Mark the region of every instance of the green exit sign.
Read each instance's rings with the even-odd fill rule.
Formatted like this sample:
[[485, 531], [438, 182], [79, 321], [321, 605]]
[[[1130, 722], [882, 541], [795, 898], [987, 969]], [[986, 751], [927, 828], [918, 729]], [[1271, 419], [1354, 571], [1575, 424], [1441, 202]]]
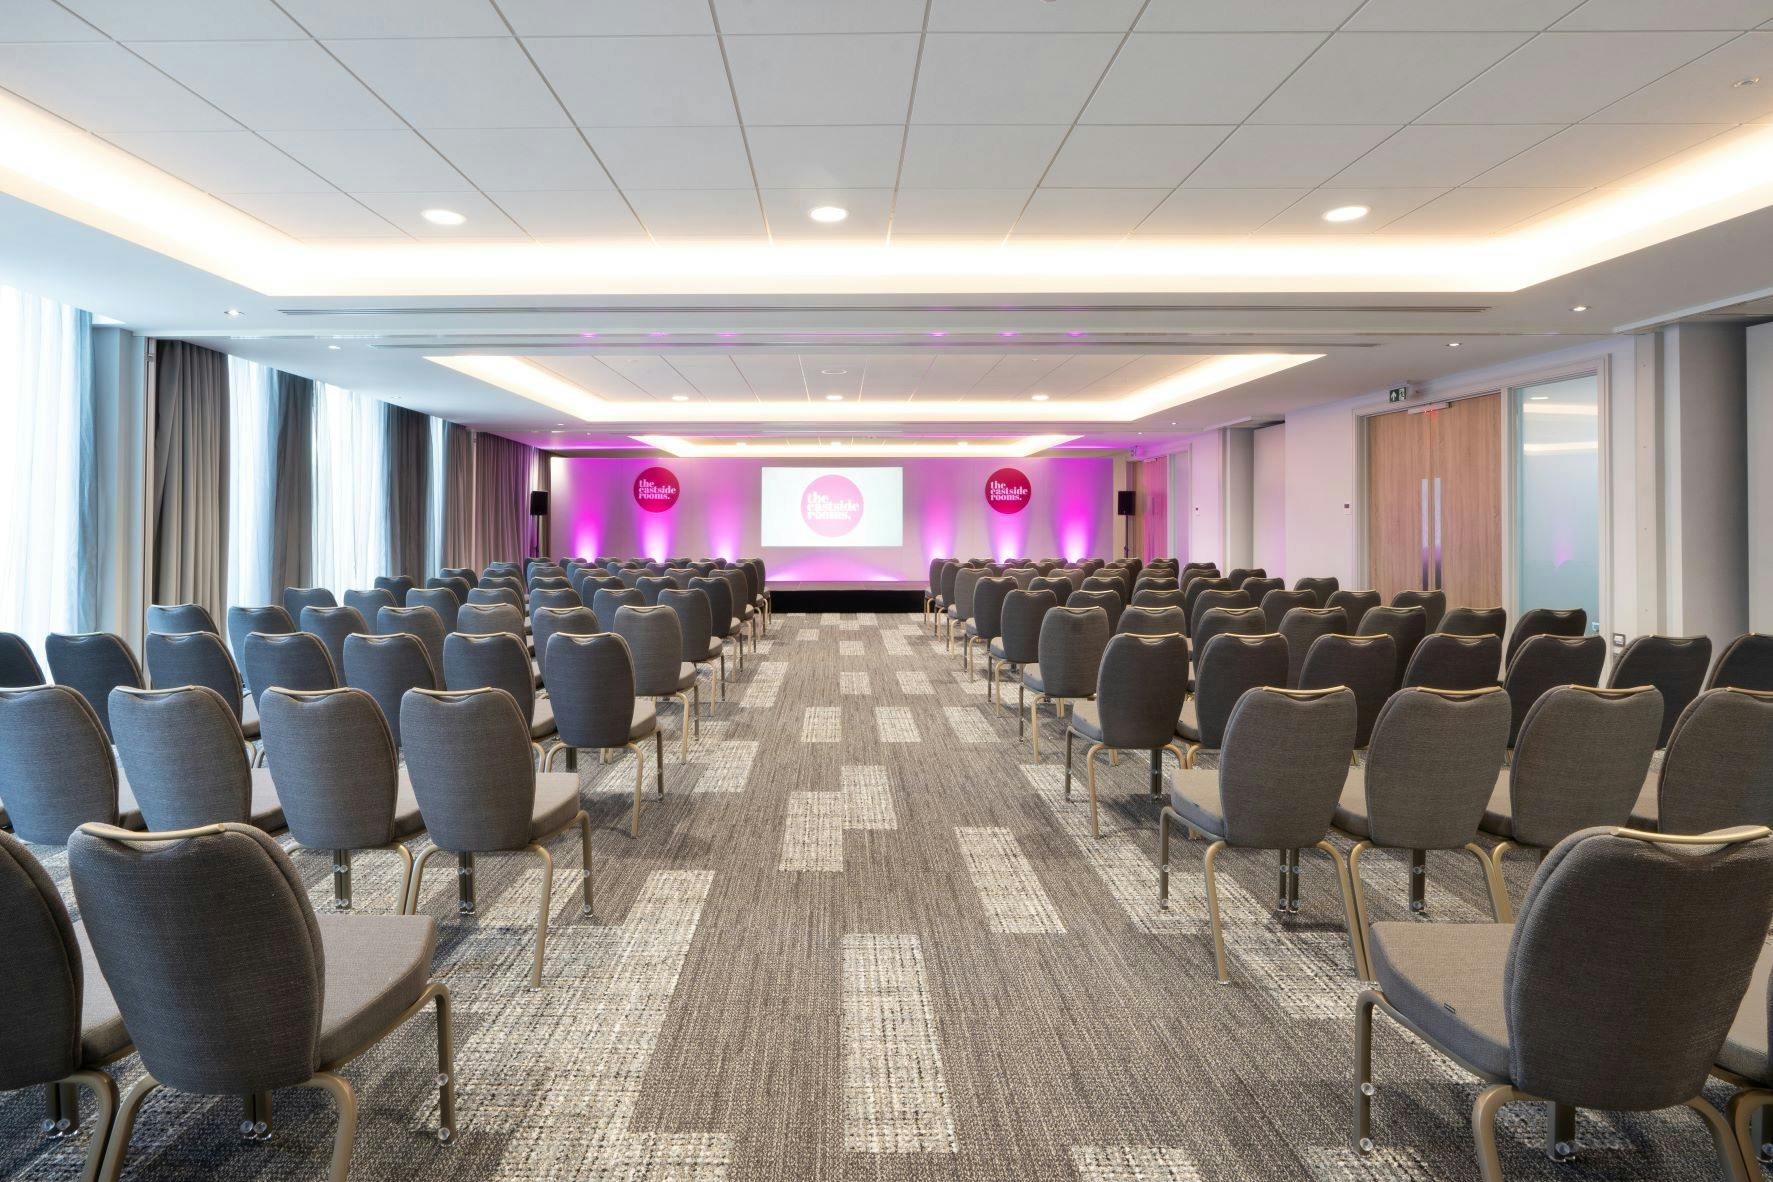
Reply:
[[1407, 383], [1388, 389], [1388, 402], [1393, 403], [1400, 403], [1408, 400], [1411, 394], [1411, 388]]

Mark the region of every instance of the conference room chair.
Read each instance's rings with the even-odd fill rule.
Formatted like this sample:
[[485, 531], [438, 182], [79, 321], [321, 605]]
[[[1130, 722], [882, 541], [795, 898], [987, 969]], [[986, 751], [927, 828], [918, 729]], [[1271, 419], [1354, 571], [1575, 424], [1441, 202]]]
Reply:
[[948, 559], [938, 557], [929, 559], [926, 584], [921, 597], [921, 612], [924, 624], [928, 626], [932, 613], [940, 599], [942, 590], [941, 584], [942, 570]]
[[[428, 979], [437, 936], [431, 920], [403, 915], [316, 917], [286, 854], [271, 839], [247, 826], [228, 824], [141, 835], [89, 824], [69, 844], [74, 890], [97, 960], [145, 1069], [123, 1097], [101, 1175], [113, 1182], [123, 1169], [142, 1102], [162, 1087], [191, 1094], [267, 1098], [273, 1090], [297, 1086], [323, 1091], [333, 1098], [339, 1117], [329, 1175], [340, 1182], [348, 1176], [358, 1120], [357, 1095], [340, 1070], [434, 1002], [437, 1008], [441, 1140], [455, 1137], [454, 1077], [447, 987]], [[213, 906], [220, 891], [227, 892], [228, 906]]]
[[742, 627], [733, 610], [731, 584], [724, 579], [711, 576], [692, 578], [688, 590], [701, 591], [709, 602], [711, 638], [720, 641], [717, 657], [720, 674], [720, 696], [725, 699], [727, 680], [726, 644], [730, 641], [737, 647], [739, 659], [742, 663]]
[[1090, 575], [1081, 567], [1066, 566], [1054, 572], [1055, 576], [1066, 579], [1070, 585], [1073, 592], [1081, 589], [1084, 581]]
[[569, 770], [575, 767], [577, 750], [632, 750], [636, 756], [635, 781], [630, 836], [637, 839], [644, 783], [646, 758], [643, 742], [648, 735], [654, 739], [656, 794], [664, 797], [663, 761], [663, 734], [653, 702], [637, 696], [634, 665], [626, 640], [614, 633], [584, 635], [563, 633], [550, 640], [549, 660], [555, 671], [555, 686], [551, 691], [561, 746], [549, 752], [543, 771], [549, 770], [555, 750], [564, 752]]
[[352, 862], [354, 851], [382, 851], [397, 854], [403, 865], [395, 911], [406, 912], [414, 860], [406, 840], [424, 832], [424, 821], [382, 711], [365, 691], [351, 688], [305, 691], [273, 687], [261, 699], [267, 748], [285, 821], [297, 848], [331, 852], [335, 912], [352, 910]]
[[1174, 725], [1175, 735], [1184, 741], [1184, 766], [1191, 768], [1201, 752], [1215, 753], [1221, 750], [1229, 721], [1241, 697], [1252, 688], [1284, 688], [1288, 669], [1288, 643], [1284, 637], [1275, 633], [1248, 635], [1226, 632], [1216, 636], [1196, 653], [1195, 691], [1186, 699]]
[[1391, 635], [1396, 646], [1397, 663], [1394, 672], [1393, 689], [1401, 687], [1411, 657], [1427, 633], [1427, 618], [1425, 610], [1421, 606], [1412, 605], [1403, 607], [1376, 606], [1369, 609], [1363, 614], [1359, 624], [1351, 627], [1355, 635]]
[[169, 605], [151, 604], [147, 606], [145, 621], [147, 632], [186, 633], [199, 631], [219, 634], [219, 630], [207, 608], [195, 602]]
[[79, 1091], [90, 1093], [95, 1109], [81, 1177], [82, 1182], [96, 1182], [119, 1103], [115, 1080], [103, 1068], [130, 1053], [133, 1045], [82, 927], [74, 923], [52, 878], [23, 843], [9, 834], [0, 831], [0, 938], [7, 950], [7, 984], [0, 992], [0, 1042], [7, 1050], [0, 1067], [0, 1092], [42, 1086], [47, 1104], [42, 1128], [53, 1138], [70, 1137], [80, 1129]]
[[699, 699], [699, 683], [695, 666], [684, 659], [683, 634], [676, 613], [668, 607], [653, 606], [645, 607], [623, 606], [617, 610], [610, 631], [622, 637], [627, 644], [635, 671], [636, 695], [660, 702], [674, 698], [683, 710], [681, 730], [682, 758], [687, 759], [692, 725], [699, 739], [699, 718], [693, 703]]
[[1559, 686], [1598, 687], [1606, 655], [1605, 643], [1599, 636], [1567, 637], [1542, 634], [1530, 638], [1518, 650], [1509, 664], [1503, 684], [1511, 700], [1514, 721], [1511, 730], [1510, 747], [1515, 746], [1515, 737], [1520, 731], [1530, 710], [1542, 696]]
[[495, 574], [482, 579], [477, 590], [507, 590], [516, 598], [518, 608], [523, 607], [527, 592], [525, 585], [516, 576]]
[[67, 686], [80, 693], [91, 706], [107, 736], [113, 735], [110, 714], [110, 694], [117, 687], [139, 689], [145, 685], [142, 669], [135, 655], [121, 637], [113, 633], [96, 632], [80, 634], [50, 633], [45, 639], [45, 652], [55, 684]]
[[1706, 636], [1678, 637], [1647, 635], [1634, 638], [1615, 660], [1607, 683], [1610, 687], [1623, 688], [1646, 685], [1654, 686], [1662, 695], [1664, 714], [1657, 741], [1658, 748], [1666, 747], [1677, 719], [1702, 690], [1712, 655], [1711, 640]]
[[[456, 597], [454, 591], [448, 588], [416, 588], [407, 595], [406, 610], [428, 609], [436, 615], [446, 636], [456, 630], [461, 603]], [[381, 617], [378, 611], [378, 624]]]
[[1374, 726], [1364, 763], [1350, 767], [1332, 820], [1336, 828], [1356, 839], [1348, 857], [1359, 931], [1364, 944], [1370, 921], [1360, 869], [1363, 856], [1373, 848], [1408, 851], [1407, 906], [1417, 915], [1426, 910], [1427, 852], [1465, 851], [1477, 859], [1495, 920], [1502, 921], [1505, 891], [1497, 868], [1474, 838], [1496, 784], [1505, 753], [1509, 716], [1508, 701], [1498, 686], [1468, 691], [1406, 687], [1385, 701]]
[[1773, 1159], [1773, 1130], [1766, 1125], [1768, 1105], [1773, 1105], [1773, 1054], [1769, 1048], [1769, 1031], [1773, 1024], [1773, 951], [1763, 946], [1735, 1019], [1710, 1073], [1736, 1087], [1723, 1109], [1736, 1137], [1739, 1151], [1751, 1175]]
[[1296, 607], [1285, 613], [1275, 630], [1286, 640], [1288, 649], [1288, 666], [1284, 685], [1289, 688], [1298, 688], [1305, 659], [1313, 643], [1320, 637], [1332, 634], [1347, 634], [1350, 630], [1346, 614], [1339, 608], [1318, 608]]
[[285, 634], [253, 633], [246, 637], [245, 648], [247, 680], [255, 686], [252, 697], [256, 714], [265, 690], [272, 687], [304, 691], [319, 691], [338, 687], [342, 662], [337, 664], [320, 636], [305, 631]]
[[491, 586], [484, 583], [471, 591], [464, 606], [483, 606], [502, 605], [510, 607], [521, 614], [523, 610], [523, 599], [515, 590], [501, 586]]
[[621, 589], [625, 586], [620, 579], [606, 573], [599, 573], [593, 568], [588, 568], [573, 580], [573, 588], [587, 605], [598, 589]]
[[1014, 579], [999, 575], [980, 579], [974, 586], [972, 616], [963, 627], [963, 667], [971, 671], [971, 655], [976, 645], [986, 653], [986, 674], [988, 681], [994, 681], [990, 667], [989, 646], [1001, 632], [1002, 607], [1004, 599], [1010, 592], [1018, 589]]
[[947, 617], [947, 608], [953, 603], [954, 589], [961, 563], [955, 559], [943, 559], [937, 571], [935, 579], [936, 594], [931, 604], [931, 612], [928, 622], [932, 629], [932, 636], [938, 635]]
[[[440, 671], [443, 666], [443, 650], [447, 634], [441, 617], [429, 607], [416, 606], [401, 608], [383, 608], [377, 615], [377, 634], [405, 634], [417, 637], [424, 645], [434, 667]], [[521, 629], [522, 618], [520, 613], [518, 620]]]
[[640, 579], [636, 584], [636, 588], [643, 598], [643, 606], [657, 606], [659, 594], [665, 590], [673, 589], [675, 585], [670, 578], [662, 576], [649, 576]]
[[1339, 607], [1347, 613], [1351, 629], [1357, 632], [1367, 612], [1381, 605], [1381, 597], [1376, 590], [1339, 589], [1332, 592], [1323, 605], [1327, 607]]
[[659, 561], [650, 561], [645, 564], [643, 569], [647, 575], [654, 576], [663, 576], [668, 568], [665, 562]]
[[1394, 691], [1395, 663], [1395, 641], [1388, 635], [1364, 636], [1335, 634], [1319, 637], [1313, 642], [1300, 672], [1298, 689], [1315, 690], [1345, 686], [1354, 693], [1357, 705], [1356, 750], [1367, 747], [1380, 710]]
[[1773, 819], [1773, 692], [1721, 688], [1704, 691], [1683, 710], [1668, 740], [1661, 764], [1648, 776], [1629, 820], [1634, 828], [1688, 834], [1746, 824], [1764, 824]]
[[445, 639], [442, 688], [453, 692], [487, 688], [501, 689], [511, 696], [522, 716], [527, 719], [534, 756], [539, 765], [556, 732], [550, 699], [537, 694], [529, 655], [520, 637], [508, 632], [477, 635], [458, 632]]
[[717, 668], [724, 669], [724, 639], [714, 636], [712, 610], [707, 594], [699, 589], [673, 589], [661, 593], [658, 606], [667, 607], [677, 614], [681, 634], [683, 661], [698, 668], [707, 665], [711, 681], [711, 697], [706, 708], [712, 718], [715, 696], [725, 699], [724, 674], [716, 686], [713, 681]]
[[1241, 596], [1242, 592], [1237, 583], [1223, 578], [1196, 578], [1187, 584], [1184, 590], [1185, 612], [1191, 627], [1195, 616], [1195, 607], [1201, 595], [1210, 591], [1231, 592]]
[[566, 609], [583, 607], [583, 600], [577, 592], [569, 588], [539, 590], [530, 597], [529, 605], [532, 618], [535, 611], [540, 608]]
[[1512, 664], [1515, 654], [1532, 637], [1542, 635], [1558, 637], [1585, 637], [1588, 632], [1586, 611], [1582, 609], [1562, 610], [1535, 608], [1523, 613], [1508, 639], [1504, 658], [1505, 666]]
[[1026, 686], [1021, 675], [1025, 668], [1038, 663], [1040, 633], [1046, 613], [1059, 606], [1057, 596], [1050, 590], [1017, 589], [1006, 595], [1002, 606], [1000, 634], [988, 646], [988, 657], [992, 659], [993, 694], [1000, 714], [1002, 707], [1002, 679], [1006, 670], [1014, 673], [1018, 690], [1017, 711], [1019, 736], [1026, 733], [1026, 720], [1022, 714], [1026, 704]]
[[1066, 704], [1086, 699], [1095, 693], [1102, 656], [1113, 634], [1106, 607], [1099, 604], [1052, 607], [1042, 618], [1037, 646], [1039, 661], [1022, 667], [1022, 685], [1035, 696], [1028, 700], [1029, 724], [1035, 760], [1040, 760], [1038, 711], [1042, 701], [1052, 704], [1057, 719], [1064, 720]]
[[422, 642], [415, 636], [402, 634], [384, 635], [350, 635], [345, 642], [344, 682], [346, 686], [363, 690], [373, 698], [381, 710], [397, 748], [404, 750], [400, 710], [403, 697], [411, 689], [436, 690], [441, 688], [439, 673]]
[[972, 618], [975, 589], [980, 579], [991, 576], [985, 567], [968, 565], [957, 572], [954, 587], [954, 596], [946, 611], [947, 649], [952, 652], [956, 627], [962, 628], [964, 644], [964, 626]]
[[752, 606], [757, 615], [759, 633], [767, 629], [769, 599], [764, 586], [764, 568], [760, 559], [741, 559], [737, 566], [745, 580], [747, 600]]
[[14, 633], [0, 632], [0, 688], [23, 687], [45, 684], [47, 680], [33, 650], [23, 638]]
[[648, 572], [644, 566], [638, 567], [625, 564], [615, 569], [613, 573], [620, 579], [624, 587], [631, 588], [635, 587], [640, 579], [648, 576]]
[[1107, 617], [1110, 636], [1115, 633], [1124, 607], [1123, 602], [1117, 592], [1110, 590], [1076, 590], [1068, 597], [1066, 603], [1066, 607], [1082, 609], [1096, 607], [1104, 611]]
[[530, 622], [533, 639], [535, 663], [542, 683], [546, 685], [546, 648], [548, 638], [557, 633], [594, 634], [602, 630], [592, 610], [581, 606], [559, 608], [539, 607], [533, 609]]
[[1626, 826], [1650, 769], [1660, 718], [1660, 694], [1651, 687], [1617, 690], [1563, 684], [1548, 691], [1533, 706], [1513, 740], [1513, 758], [1498, 780], [1481, 822], [1482, 831], [1501, 839], [1490, 851], [1499, 878], [1505, 855], [1513, 849], [1549, 850], [1571, 834], [1591, 826]]
[[1077, 564], [1077, 568], [1082, 571], [1085, 578], [1103, 568], [1107, 563], [1104, 559], [1091, 557], [1083, 560]]
[[[1281, 893], [1290, 910], [1297, 897], [1298, 851], [1319, 848], [1332, 859], [1341, 891], [1353, 967], [1358, 978], [1366, 971], [1348, 866], [1338, 848], [1327, 838], [1353, 750], [1356, 708], [1352, 693], [1345, 688], [1311, 691], [1265, 687], [1246, 690], [1228, 717], [1217, 770], [1186, 769], [1177, 773], [1160, 817], [1158, 903], [1162, 910], [1168, 907], [1170, 833], [1174, 823], [1209, 841], [1203, 867], [1218, 982], [1230, 984], [1219, 906], [1215, 862], [1227, 848], [1279, 851], [1287, 884]], [[1220, 636], [1215, 645], [1243, 639]]]
[[1145, 590], [1160, 591], [1176, 591], [1180, 589], [1178, 580], [1170, 576], [1159, 574], [1143, 574], [1135, 581], [1133, 589], [1134, 596]]
[[299, 620], [303, 608], [310, 606], [329, 607], [338, 605], [338, 601], [329, 589], [322, 587], [285, 587], [280, 598], [282, 605], [292, 620]]
[[[644, 594], [636, 588], [629, 587], [620, 590], [600, 589], [594, 595], [591, 606], [593, 612], [599, 622], [606, 630], [611, 627], [617, 610], [624, 606], [646, 606]], [[730, 603], [731, 585], [725, 579], [717, 580], [727, 587]]]
[[366, 621], [374, 620], [382, 607], [401, 606], [395, 600], [391, 592], [380, 588], [345, 590], [343, 598], [344, 606], [355, 608]]
[[[1259, 635], [1272, 631], [1266, 624], [1266, 618], [1259, 608], [1211, 608], [1202, 614], [1198, 631], [1190, 639], [1191, 652], [1195, 654], [1202, 652], [1215, 636], [1222, 634]], [[1191, 675], [1189, 686], [1191, 693], [1194, 689], [1194, 682]]]
[[1405, 671], [1402, 687], [1425, 687], [1449, 690], [1475, 690], [1498, 686], [1498, 675], [1501, 653], [1500, 635], [1460, 636], [1437, 632], [1428, 634], [1416, 648]]
[[[294, 620], [280, 605], [260, 606], [230, 606], [227, 612], [227, 632], [230, 648], [238, 667], [244, 671], [247, 667], [245, 656], [245, 641], [247, 636], [255, 632], [269, 634], [289, 634], [297, 631]], [[253, 685], [250, 674], [243, 673], [248, 690], [261, 689]]]
[[749, 625], [751, 646], [755, 650], [760, 627], [760, 609], [755, 605], [750, 580], [743, 569], [735, 565], [722, 568], [713, 576], [725, 580], [729, 585], [734, 615], [740, 627], [738, 635], [742, 658], [745, 625]]
[[[1260, 606], [1266, 595], [1272, 592], [1285, 590], [1284, 580], [1276, 578], [1251, 577], [1242, 581], [1238, 589], [1248, 596], [1253, 605]], [[1316, 606], [1315, 601], [1308, 606]]]
[[1185, 631], [1181, 608], [1157, 608], [1129, 606], [1122, 613], [1116, 625], [1115, 635], [1139, 635], [1143, 636], [1184, 635]]
[[1705, 688], [1731, 687], [1773, 693], [1773, 636], [1754, 633], [1747, 633], [1732, 640], [1720, 654], [1706, 682]]
[[1296, 608], [1317, 609], [1323, 607], [1311, 592], [1302, 590], [1273, 589], [1258, 597], [1253, 597], [1267, 622], [1266, 630], [1275, 631], [1288, 612]]
[[1102, 655], [1093, 700], [1073, 701], [1066, 733], [1065, 800], [1070, 800], [1074, 735], [1089, 741], [1084, 757], [1093, 837], [1100, 838], [1095, 756], [1100, 751], [1146, 751], [1150, 753], [1152, 795], [1161, 795], [1160, 768], [1162, 750], [1171, 751], [1180, 767], [1185, 756], [1174, 740], [1175, 723], [1186, 695], [1187, 640], [1179, 631], [1157, 636], [1121, 634], [1110, 639]]
[[1261, 567], [1254, 568], [1233, 568], [1227, 573], [1226, 577], [1234, 587], [1240, 587], [1244, 581], [1252, 577], [1259, 578], [1268, 577], [1265, 569]]
[[[1040, 576], [1030, 581], [1026, 590], [1032, 593], [1047, 593], [1054, 597], [1054, 606], [1065, 606], [1073, 589], [1071, 582], [1064, 577]], [[1157, 595], [1161, 593], [1151, 592], [1147, 595]]]
[[91, 820], [140, 829], [141, 813], [127, 784], [121, 780], [110, 740], [88, 699], [73, 689], [59, 684], [0, 689], [0, 785], [4, 785], [6, 810], [12, 831], [27, 842], [60, 846], [79, 825]]
[[1427, 633], [1435, 632], [1447, 609], [1447, 598], [1444, 590], [1403, 590], [1393, 596], [1391, 606], [1395, 608], [1419, 607], [1424, 611]]
[[210, 631], [179, 634], [149, 633], [145, 639], [145, 653], [150, 686], [159, 690], [198, 684], [212, 689], [230, 708], [248, 746], [256, 745], [260, 739], [260, 725], [255, 699], [246, 696], [242, 675], [219, 636]]
[[1098, 573], [1084, 579], [1081, 590], [1085, 592], [1104, 592], [1114, 594], [1124, 607], [1130, 600], [1130, 592], [1124, 582], [1119, 578]]
[[575, 773], [538, 773], [530, 756], [530, 729], [510, 695], [499, 689], [483, 688], [460, 692], [413, 690], [402, 701], [402, 731], [409, 736], [406, 759], [412, 785], [432, 843], [417, 859], [408, 910], [417, 915], [425, 869], [432, 855], [451, 852], [458, 858], [458, 914], [475, 913], [475, 871], [479, 855], [529, 852], [541, 863], [542, 878], [530, 989], [540, 989], [552, 895], [553, 859], [546, 844], [577, 827], [581, 850], [582, 915], [594, 915], [593, 870], [589, 817], [579, 804], [579, 776]]
[[284, 828], [283, 812], [270, 771], [249, 766], [239, 723], [219, 694], [203, 685], [160, 690], [118, 688], [111, 694], [111, 712], [115, 725], [114, 738], [121, 764], [147, 830], [162, 831], [223, 822], [239, 822], [273, 833]]
[[1313, 595], [1316, 601], [1313, 606], [1324, 607], [1330, 606], [1330, 596], [1336, 593], [1340, 588], [1339, 580], [1334, 577], [1302, 577], [1294, 581], [1293, 590], [1308, 592]]
[[1376, 1149], [1371, 1133], [1373, 1012], [1376, 1008], [1483, 1082], [1471, 1111], [1480, 1178], [1502, 1182], [1495, 1123], [1502, 1107], [1519, 1101], [1548, 1107], [1548, 1148], [1557, 1161], [1573, 1156], [1576, 1109], [1644, 1112], [1684, 1105], [1704, 1118], [1727, 1178], [1747, 1182], [1748, 1169], [1728, 1122], [1700, 1093], [1723, 1049], [1773, 916], [1773, 843], [1763, 827], [1675, 838], [1613, 828], [1586, 829], [1561, 842], [1538, 868], [1519, 924], [1376, 923], [1369, 936], [1375, 987], [1361, 993], [1355, 1007], [1354, 1140], [1363, 1153]]
[[407, 592], [411, 591], [417, 584], [415, 579], [406, 575], [397, 575], [393, 576], [378, 576], [373, 579], [372, 586], [388, 591], [393, 597], [397, 605], [404, 604]]
[[1223, 577], [1215, 565], [1191, 567], [1183, 572], [1179, 579], [1180, 588], [1186, 593], [1190, 590], [1194, 583], [1204, 580], [1218, 580]]
[[1484, 608], [1454, 607], [1447, 611], [1436, 630], [1441, 634], [1457, 636], [1475, 636], [1494, 635], [1500, 639], [1507, 634], [1507, 610], [1502, 607]]
[[528, 583], [528, 590], [532, 595], [539, 590], [571, 590], [570, 580], [562, 573], [558, 575], [532, 573]]
[[349, 606], [304, 608], [299, 620], [301, 632], [310, 634], [320, 639], [332, 661], [335, 671], [343, 668], [343, 649], [345, 637], [352, 634], [364, 634], [370, 631], [366, 620], [358, 609]]
[[1004, 569], [1004, 576], [1012, 580], [1017, 590], [1028, 590], [1039, 575], [1035, 567], [1023, 565]]
[[471, 567], [445, 567], [440, 569], [439, 577], [447, 579], [459, 579], [465, 582], [470, 590], [478, 584], [479, 576]]

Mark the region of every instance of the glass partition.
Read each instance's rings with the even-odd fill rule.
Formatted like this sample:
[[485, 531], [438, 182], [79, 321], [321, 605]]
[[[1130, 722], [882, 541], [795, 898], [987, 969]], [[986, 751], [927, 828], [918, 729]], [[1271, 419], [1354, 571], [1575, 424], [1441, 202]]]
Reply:
[[1600, 627], [1600, 558], [1601, 498], [1599, 375], [1588, 374], [1511, 389], [1514, 424], [1514, 573], [1516, 614], [1535, 608], [1584, 608], [1593, 632]]

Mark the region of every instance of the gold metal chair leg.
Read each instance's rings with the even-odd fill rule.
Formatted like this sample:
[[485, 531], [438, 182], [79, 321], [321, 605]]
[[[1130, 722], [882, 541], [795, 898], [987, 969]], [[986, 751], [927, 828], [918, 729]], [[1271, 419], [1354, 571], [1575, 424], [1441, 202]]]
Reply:
[[527, 848], [538, 855], [543, 867], [543, 880], [538, 915], [538, 928], [534, 951], [534, 960], [529, 987], [533, 990], [540, 990], [551, 902], [553, 859], [547, 848], [539, 843], [531, 843]]
[[1337, 873], [1345, 910], [1345, 921], [1350, 944], [1352, 965], [1358, 980], [1371, 980], [1366, 950], [1365, 930], [1358, 915], [1351, 880], [1351, 872], [1340, 851], [1333, 843], [1326, 839], [1317, 843], [1317, 847], [1331, 857]]
[[143, 1074], [123, 1096], [106, 1146], [103, 1151], [103, 1161], [98, 1177], [103, 1182], [116, 1182], [120, 1176], [139, 1109], [147, 1097], [161, 1085], [150, 1074]]
[[1356, 1003], [1355, 1060], [1355, 1103], [1353, 1147], [1361, 1154], [1371, 1153], [1375, 1147], [1371, 1134], [1371, 1100], [1373, 1095], [1371, 1056], [1373, 1011], [1381, 995], [1370, 988], [1361, 993]]
[[1505, 923], [1513, 922], [1512, 904], [1508, 894], [1502, 872], [1504, 855], [1516, 846], [1513, 842], [1505, 840], [1498, 843], [1490, 852], [1489, 856], [1495, 880], [1500, 889], [1494, 901], [1501, 903], [1497, 921]]
[[102, 1166], [106, 1149], [118, 1108], [118, 1094], [115, 1082], [108, 1073], [98, 1070], [79, 1070], [69, 1074], [60, 1082], [92, 1092], [96, 1103], [96, 1109], [89, 1133], [89, 1142], [80, 1182], [95, 1182]]
[[1040, 762], [1040, 754], [1039, 743], [1040, 733], [1038, 715], [1038, 706], [1046, 695], [1037, 695], [1029, 704], [1029, 725], [1035, 761]]
[[447, 986], [440, 982], [433, 982], [430, 987], [434, 993], [436, 1013], [439, 1099], [440, 1107], [438, 1136], [440, 1141], [446, 1144], [455, 1141], [457, 1124], [456, 1103], [456, 1082], [453, 1067], [453, 1035], [452, 998]]
[[1482, 1090], [1474, 1100], [1472, 1123], [1477, 1158], [1482, 1182], [1504, 1182], [1496, 1142], [1495, 1118], [1503, 1106], [1523, 1097], [1509, 1084], [1496, 1084]]
[[330, 1182], [348, 1182], [350, 1165], [358, 1119], [358, 1106], [352, 1086], [344, 1077], [330, 1072], [317, 1072], [313, 1077], [297, 1086], [325, 1091], [333, 1097], [338, 1110], [338, 1126], [335, 1133], [333, 1153], [328, 1177]]
[[400, 892], [399, 913], [404, 913], [410, 896], [414, 867], [414, 857], [409, 847], [403, 843], [397, 842], [390, 848], [400, 856], [402, 863], [402, 876]]
[[631, 742], [625, 745], [635, 753], [636, 759], [634, 796], [631, 820], [631, 838], [638, 838], [639, 818], [644, 786], [645, 758], [644, 747]]
[[1171, 818], [1176, 817], [1179, 821], [1180, 815], [1167, 805], [1160, 811], [1159, 834], [1159, 853], [1158, 906], [1160, 910], [1168, 910], [1169, 874], [1169, 854], [1171, 823]]
[[[1360, 874], [1360, 862], [1365, 853], [1374, 847], [1371, 841], [1363, 839], [1355, 843], [1348, 856], [1348, 866], [1355, 917], [1361, 937], [1363, 951], [1366, 946], [1370, 920], [1367, 908], [1363, 881]], [[1370, 980], [1370, 958], [1363, 961], [1365, 968], [1361, 975], [1362, 980]]]
[[1739, 1090], [1732, 1095], [1726, 1105], [1725, 1114], [1731, 1124], [1741, 1157], [1752, 1172], [1763, 1158], [1763, 1148], [1755, 1134], [1754, 1116], [1773, 1101], [1773, 1091], [1756, 1088]]
[[1227, 969], [1216, 882], [1215, 861], [1220, 852], [1228, 847], [1224, 840], [1215, 840], [1207, 849], [1204, 861], [1204, 871], [1210, 926], [1214, 950], [1217, 978], [1220, 984], [1229, 986], [1230, 982]]
[[1092, 835], [1099, 839], [1101, 835], [1099, 830], [1097, 789], [1094, 756], [1104, 748], [1102, 744], [1096, 743], [1086, 750], [1085, 759], [1090, 806]]
[[1466, 844], [1463, 848], [1468, 851], [1477, 859], [1484, 877], [1485, 885], [1489, 895], [1493, 918], [1497, 922], [1508, 922], [1503, 917], [1509, 910], [1509, 905], [1506, 887], [1497, 868], [1483, 848], [1474, 842]]
[[1731, 1123], [1700, 1095], [1683, 1102], [1704, 1119], [1713, 1139], [1718, 1156], [1732, 1182], [1749, 1182], [1752, 1173], [1758, 1179], [1760, 1172], [1759, 1165], [1753, 1157], [1746, 1157]]
[[580, 829], [582, 854], [582, 879], [583, 915], [587, 917], [594, 917], [594, 900], [593, 861], [591, 843], [591, 827], [588, 815], [582, 808], [575, 819]]
[[412, 872], [410, 888], [404, 909], [406, 914], [417, 914], [423, 875], [429, 860], [435, 855], [441, 852], [439, 848], [433, 845], [425, 849], [419, 854]]

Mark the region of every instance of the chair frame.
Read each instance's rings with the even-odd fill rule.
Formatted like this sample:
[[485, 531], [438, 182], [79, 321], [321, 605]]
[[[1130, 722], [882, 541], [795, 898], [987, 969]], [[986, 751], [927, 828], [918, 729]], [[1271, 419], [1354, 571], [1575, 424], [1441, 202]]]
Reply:
[[[631, 838], [638, 838], [640, 810], [643, 798], [644, 777], [646, 758], [643, 745], [630, 741], [617, 748], [599, 748], [600, 759], [606, 759], [610, 750], [632, 750], [637, 758], [635, 784], [630, 833]], [[657, 796], [660, 800], [665, 796], [663, 774], [663, 730], [656, 722], [653, 734], [655, 741], [655, 775]], [[566, 752], [569, 771], [575, 763], [574, 753], [579, 749], [560, 744], [549, 751], [543, 763], [542, 769], [545, 774], [551, 767], [553, 755], [557, 752]]]

